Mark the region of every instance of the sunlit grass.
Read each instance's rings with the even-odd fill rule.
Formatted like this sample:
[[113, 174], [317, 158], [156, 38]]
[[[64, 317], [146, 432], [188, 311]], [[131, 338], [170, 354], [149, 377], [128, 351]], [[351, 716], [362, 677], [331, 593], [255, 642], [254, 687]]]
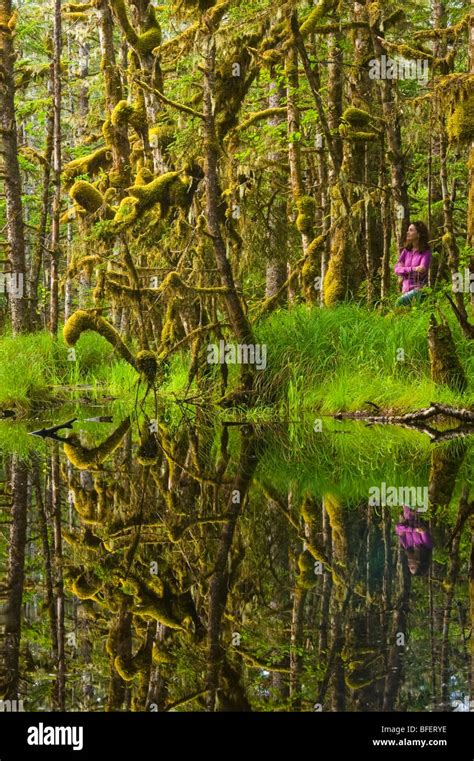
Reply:
[[[467, 393], [461, 395], [444, 386], [435, 386], [430, 377], [427, 335], [429, 312], [420, 309], [385, 314], [347, 303], [332, 309], [309, 308], [300, 304], [289, 311], [280, 310], [258, 326], [256, 332], [257, 340], [267, 345], [267, 368], [257, 372], [257, 405], [250, 415], [254, 419], [298, 419], [318, 413], [323, 414], [360, 409], [369, 401], [384, 409], [407, 410], [423, 407], [433, 400], [454, 404], [474, 405], [474, 354], [471, 343], [465, 339], [449, 315], [458, 353], [469, 381]], [[87, 333], [82, 336], [73, 353], [66, 347], [61, 336], [55, 341], [45, 332], [14, 338], [8, 335], [0, 337], [0, 406], [14, 405], [27, 411], [52, 401], [81, 401], [109, 396], [118, 397], [125, 403], [132, 405], [136, 397], [138, 377], [134, 369], [116, 355], [110, 345], [98, 335]], [[200, 394], [194, 382], [188, 389], [189, 352], [173, 355], [157, 393], [164, 403]], [[219, 367], [211, 367], [211, 382], [207, 384], [206, 403], [216, 402], [220, 395]], [[229, 370], [229, 391], [238, 385], [240, 368], [230, 365]], [[221, 413], [233, 417], [242, 413], [228, 410]]]

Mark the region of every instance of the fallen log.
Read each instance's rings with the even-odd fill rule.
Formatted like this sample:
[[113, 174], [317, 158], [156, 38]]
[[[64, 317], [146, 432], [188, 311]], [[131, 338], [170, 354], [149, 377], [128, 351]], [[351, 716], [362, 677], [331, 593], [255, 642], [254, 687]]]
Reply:
[[371, 423], [396, 424], [413, 424], [418, 423], [440, 416], [448, 417], [456, 419], [468, 424], [474, 425], [474, 410], [462, 409], [435, 402], [431, 402], [428, 408], [423, 409], [402, 415], [389, 415], [385, 414], [375, 415], [366, 411], [346, 412], [334, 413], [333, 418], [338, 420], [349, 419], [361, 420]]

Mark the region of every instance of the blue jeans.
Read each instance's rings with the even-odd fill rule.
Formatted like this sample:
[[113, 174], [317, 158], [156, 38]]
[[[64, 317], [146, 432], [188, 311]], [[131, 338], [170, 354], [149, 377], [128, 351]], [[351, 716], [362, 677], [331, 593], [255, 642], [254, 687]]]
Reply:
[[396, 301], [395, 306], [405, 306], [409, 305], [413, 303], [419, 303], [426, 298], [426, 294], [420, 289], [413, 289], [401, 295]]

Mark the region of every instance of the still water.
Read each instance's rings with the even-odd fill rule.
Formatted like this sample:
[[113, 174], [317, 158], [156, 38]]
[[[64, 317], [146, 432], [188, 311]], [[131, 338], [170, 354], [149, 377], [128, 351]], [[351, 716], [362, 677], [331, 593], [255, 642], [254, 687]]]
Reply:
[[21, 701], [25, 710], [140, 711], [467, 711], [472, 694], [472, 637], [473, 437], [461, 437], [435, 445], [424, 434], [388, 427], [327, 420], [315, 433], [312, 421], [269, 425], [217, 422], [186, 412], [149, 419], [141, 412], [94, 411], [78, 409], [76, 422], [47, 438], [30, 436], [30, 431], [69, 420], [69, 411], [55, 412], [54, 420], [29, 424], [0, 421], [1, 537], [0, 698]]

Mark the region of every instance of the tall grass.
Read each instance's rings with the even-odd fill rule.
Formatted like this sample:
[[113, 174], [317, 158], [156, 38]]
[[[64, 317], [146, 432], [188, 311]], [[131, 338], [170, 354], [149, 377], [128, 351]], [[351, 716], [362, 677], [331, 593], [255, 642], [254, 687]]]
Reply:
[[123, 370], [124, 362], [117, 360], [112, 348], [102, 337], [92, 334], [85, 334], [75, 349], [75, 355], [70, 353], [61, 336], [55, 342], [47, 332], [41, 332], [13, 338], [10, 334], [0, 337], [0, 406], [16, 405], [21, 408], [27, 409], [39, 403], [45, 404], [54, 398], [69, 398], [64, 387], [81, 385], [107, 383], [111, 375], [126, 374]]
[[[289, 311], [279, 310], [256, 328], [257, 340], [267, 345], [267, 368], [257, 372], [258, 414], [268, 419], [269, 409], [273, 416], [285, 416], [292, 420], [315, 413], [323, 414], [361, 408], [369, 400], [383, 408], [407, 410], [423, 406], [434, 400], [455, 404], [474, 404], [474, 356], [472, 343], [465, 339], [453, 319], [449, 318], [458, 353], [469, 381], [467, 392], [462, 395], [431, 382], [427, 338], [429, 311], [421, 308], [385, 314], [348, 303], [333, 309], [322, 309], [297, 306]], [[76, 345], [74, 362], [60, 336], [56, 342], [45, 332], [14, 338], [8, 335], [0, 337], [0, 405], [5, 407], [14, 403], [26, 409], [54, 398], [68, 400], [81, 398], [81, 387], [90, 383], [89, 395], [109, 394], [133, 401], [136, 390], [137, 375], [131, 367], [117, 357], [110, 345], [98, 335], [87, 332]], [[164, 399], [193, 395], [195, 388], [187, 389], [189, 351], [172, 356], [168, 373], [160, 387], [158, 395]], [[240, 367], [229, 366], [229, 387], [237, 386]], [[212, 368], [216, 378], [215, 397], [219, 395], [219, 370], [217, 366]]]
[[472, 344], [463, 337], [457, 325], [450, 321], [457, 350], [469, 381], [469, 388], [463, 396], [445, 387], [437, 386], [431, 381], [427, 337], [429, 313], [420, 309], [384, 314], [347, 303], [334, 309], [311, 309], [301, 305], [289, 311], [278, 311], [258, 327], [258, 341], [267, 344], [267, 369], [261, 376], [261, 388], [284, 400], [294, 415], [312, 410], [328, 413], [340, 410], [356, 410], [369, 400], [383, 407], [411, 409], [427, 404], [433, 399], [447, 403], [474, 403], [474, 357]]

